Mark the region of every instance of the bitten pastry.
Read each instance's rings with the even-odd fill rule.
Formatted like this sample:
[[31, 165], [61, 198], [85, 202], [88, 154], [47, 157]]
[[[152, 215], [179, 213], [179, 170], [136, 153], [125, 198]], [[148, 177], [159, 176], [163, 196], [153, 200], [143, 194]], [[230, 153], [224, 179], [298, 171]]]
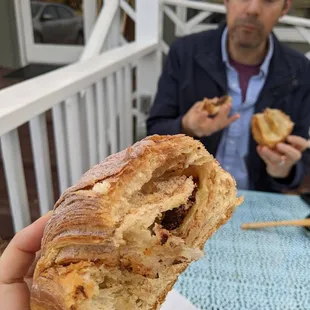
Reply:
[[270, 148], [274, 148], [277, 144], [286, 140], [293, 130], [295, 124], [291, 121], [290, 117], [280, 110], [267, 108], [263, 113], [258, 113], [253, 116], [251, 125], [253, 137], [258, 144], [262, 146], [266, 146]]
[[36, 267], [31, 294], [31, 310], [129, 310], [141, 309], [145, 310], [158, 309], [180, 274], [194, 261], [202, 257], [202, 249], [207, 239], [230, 218], [236, 206], [242, 202], [243, 198], [237, 198], [235, 182], [230, 174], [221, 169], [216, 160], [208, 153], [200, 142], [183, 135], [174, 136], [152, 136], [144, 139], [125, 150], [110, 157], [84, 174], [78, 183], [65, 191], [55, 205], [53, 215], [47, 224], [42, 242], [42, 255]]
[[216, 97], [211, 99], [205, 98], [204, 98], [202, 106], [202, 109], [206, 111], [212, 116], [212, 115], [216, 115], [219, 111], [222, 105], [224, 105], [232, 102], [232, 98], [229, 96], [223, 96], [221, 97]]

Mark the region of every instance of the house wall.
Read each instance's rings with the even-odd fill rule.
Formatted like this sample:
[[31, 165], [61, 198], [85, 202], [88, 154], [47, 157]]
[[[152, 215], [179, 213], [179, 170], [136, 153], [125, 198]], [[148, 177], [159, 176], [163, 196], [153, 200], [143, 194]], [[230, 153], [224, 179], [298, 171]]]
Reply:
[[0, 43], [1, 41], [0, 48], [0, 67], [13, 68], [18, 68], [20, 64], [19, 57], [18, 40], [17, 34], [16, 19], [14, 9], [14, 0], [0, 0]]

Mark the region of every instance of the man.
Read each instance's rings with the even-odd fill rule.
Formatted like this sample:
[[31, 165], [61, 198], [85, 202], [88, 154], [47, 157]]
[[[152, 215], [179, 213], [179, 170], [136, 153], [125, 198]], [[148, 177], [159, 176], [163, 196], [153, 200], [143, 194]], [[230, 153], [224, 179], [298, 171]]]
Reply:
[[[183, 133], [200, 139], [206, 147], [218, 160], [224, 169], [228, 170], [236, 179], [238, 188], [278, 192], [299, 187], [305, 173], [306, 152], [302, 153], [305, 147], [310, 125], [310, 62], [302, 55], [282, 45], [271, 32], [273, 28], [280, 18], [289, 11], [293, 0], [224, 0], [227, 11], [227, 25], [222, 25], [219, 29], [187, 36], [176, 41], [172, 46], [158, 86], [158, 92], [147, 123], [148, 134], [172, 134]], [[272, 150], [265, 147], [258, 147], [253, 140], [250, 129], [251, 119], [254, 113], [261, 112], [267, 107], [280, 109], [290, 116], [295, 125], [293, 135], [289, 137], [285, 143], [280, 143]], [[210, 98], [222, 96], [226, 94], [232, 97], [232, 105], [223, 106], [217, 116], [212, 118], [197, 108], [204, 97]]]

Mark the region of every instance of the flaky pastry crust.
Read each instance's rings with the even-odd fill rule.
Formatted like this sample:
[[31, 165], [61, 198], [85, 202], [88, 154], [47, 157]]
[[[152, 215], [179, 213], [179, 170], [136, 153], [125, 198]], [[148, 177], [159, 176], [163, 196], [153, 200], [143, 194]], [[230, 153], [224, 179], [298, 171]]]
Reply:
[[192, 262], [203, 256], [202, 249], [207, 239], [230, 218], [236, 206], [242, 202], [242, 198], [237, 198], [235, 181], [206, 150], [200, 142], [183, 135], [174, 136], [154, 136], [148, 137], [119, 153], [110, 156], [104, 161], [84, 174], [79, 182], [65, 191], [55, 205], [53, 215], [46, 226], [42, 243], [42, 255], [36, 267], [31, 294], [31, 310], [92, 310], [159, 309], [178, 277]]

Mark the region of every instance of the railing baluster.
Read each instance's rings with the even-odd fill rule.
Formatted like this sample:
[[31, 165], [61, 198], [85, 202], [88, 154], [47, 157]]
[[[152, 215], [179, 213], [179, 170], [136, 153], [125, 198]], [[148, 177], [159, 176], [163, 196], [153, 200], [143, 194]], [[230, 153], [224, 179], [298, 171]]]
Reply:
[[108, 77], [107, 78], [107, 93], [109, 122], [109, 135], [111, 147], [111, 153], [113, 154], [117, 152], [118, 151], [118, 147], [117, 143], [118, 139], [118, 134], [116, 118], [117, 116], [117, 104], [115, 98], [115, 75], [113, 74]]
[[131, 6], [126, 0], [120, 0], [120, 6], [129, 17], [135, 22], [136, 20], [136, 14], [134, 10]]
[[132, 83], [131, 66], [129, 65], [125, 67], [125, 71], [124, 76], [125, 74], [125, 91], [124, 110], [125, 120], [126, 136], [126, 140], [125, 145], [126, 147], [130, 146], [133, 142], [133, 127], [132, 96]]
[[97, 112], [98, 134], [98, 144], [99, 158], [99, 162], [104, 160], [108, 155], [108, 141], [109, 143], [108, 135], [107, 114], [107, 110], [106, 89], [105, 80], [100, 80], [100, 81], [96, 83], [96, 94]]
[[3, 161], [10, 204], [15, 232], [19, 231], [31, 223], [31, 219], [30, 215], [29, 204], [26, 188], [25, 175], [23, 167], [21, 151], [18, 134], [18, 130], [16, 129], [1, 136], [1, 145]]
[[309, 29], [307, 29], [303, 27], [295, 26], [297, 27], [295, 27], [297, 31], [301, 34], [308, 44], [310, 44], [310, 34]]
[[53, 125], [54, 135], [54, 140], [56, 152], [57, 163], [57, 167], [59, 183], [59, 188], [61, 194], [65, 189], [69, 187], [70, 182], [69, 171], [69, 165], [67, 136], [66, 124], [65, 109], [64, 102], [61, 102], [52, 108]]
[[164, 54], [164, 55], [168, 55], [170, 48], [168, 44], [163, 40], [162, 39], [160, 43], [161, 45], [161, 49]]
[[168, 7], [164, 7], [164, 12], [174, 23], [178, 28], [179, 33], [179, 36], [186, 34], [186, 30], [185, 23], [179, 19], [179, 18], [172, 9]]
[[120, 147], [121, 151], [127, 147], [126, 138], [126, 130], [127, 132], [126, 123], [126, 111], [125, 104], [126, 106], [125, 96], [124, 75], [125, 73], [124, 68], [116, 73], [117, 89], [117, 93], [118, 113], [119, 117]]
[[192, 28], [197, 25], [204, 21], [205, 19], [211, 15], [211, 13], [209, 12], [203, 12], [205, 11], [201, 12], [194, 17], [189, 20], [186, 24], [186, 32], [189, 33], [190, 33]]
[[97, 155], [98, 153], [97, 146], [98, 148], [97, 134], [96, 127], [97, 129], [96, 123], [97, 119], [96, 118], [96, 112], [95, 91], [95, 84], [93, 84], [90, 88], [86, 90], [85, 97], [86, 102], [85, 104], [87, 119], [87, 128], [89, 159], [89, 166], [91, 167], [98, 163]]
[[52, 179], [48, 140], [46, 117], [45, 113], [44, 113], [30, 120], [30, 126], [31, 140], [35, 171], [40, 210], [42, 215], [43, 215], [53, 208], [54, 202]]
[[[186, 7], [182, 7], [178, 6], [176, 8], [176, 15], [178, 18], [182, 23], [186, 23], [187, 19], [188, 11]], [[175, 35], [178, 36], [182, 36], [184, 33], [184, 28], [177, 26], [175, 30]]]
[[83, 149], [87, 143], [86, 141], [82, 142], [84, 133], [82, 131], [83, 126], [81, 126], [85, 123], [81, 120], [80, 105], [80, 97], [78, 93], [68, 99], [65, 106], [66, 108], [67, 125], [68, 141], [69, 158], [70, 174], [70, 186], [76, 182], [77, 182], [87, 168], [86, 167], [84, 157], [85, 150]]

